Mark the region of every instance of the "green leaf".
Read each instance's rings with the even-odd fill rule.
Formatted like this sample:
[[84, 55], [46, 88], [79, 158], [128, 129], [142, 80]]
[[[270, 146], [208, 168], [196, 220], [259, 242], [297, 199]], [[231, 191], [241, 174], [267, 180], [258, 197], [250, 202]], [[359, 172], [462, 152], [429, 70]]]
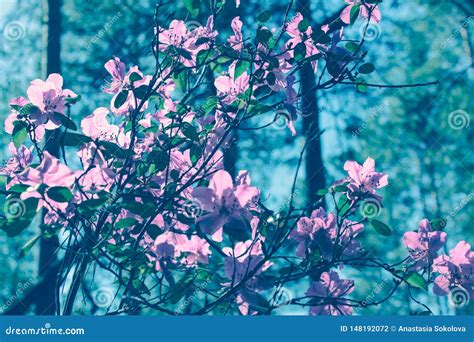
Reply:
[[99, 145], [103, 147], [107, 153], [122, 159], [127, 157], [129, 154], [129, 152], [121, 148], [121, 147], [114, 143], [106, 141], [99, 141]]
[[200, 10], [201, 2], [200, 0], [184, 0], [184, 5], [186, 9], [192, 16], [196, 16], [198, 15]]
[[80, 146], [84, 144], [92, 141], [92, 139], [91, 138], [81, 134], [75, 133], [65, 132], [63, 136], [63, 142], [65, 146]]
[[169, 161], [169, 157], [168, 153], [162, 150], [155, 150], [151, 152], [147, 158], [148, 162], [153, 162], [156, 166], [157, 171], [161, 171], [165, 170], [168, 165]]
[[367, 92], [368, 88], [367, 83], [365, 79], [361, 77], [357, 77], [355, 80], [356, 85], [356, 89], [360, 92], [364, 93]]
[[28, 132], [26, 127], [22, 124], [15, 124], [14, 129], [12, 134], [14, 146], [18, 148], [23, 144], [28, 137]]
[[430, 223], [433, 229], [437, 231], [442, 230], [446, 227], [447, 223], [446, 219], [440, 218], [436, 218], [432, 220], [431, 219]]
[[348, 198], [344, 195], [340, 196], [338, 201], [337, 208], [339, 212], [339, 216], [344, 216], [348, 211], [350, 207], [350, 202]]
[[21, 249], [19, 255], [20, 258], [24, 257], [27, 253], [28, 254], [31, 249], [41, 237], [41, 235], [38, 235], [34, 237], [27, 242], [25, 244]]
[[64, 100], [66, 103], [71, 105], [75, 104], [81, 100], [81, 95], [79, 95], [75, 97], [65, 97]]
[[128, 97], [128, 91], [126, 90], [122, 90], [116, 97], [114, 102], [114, 106], [115, 108], [119, 108], [124, 104]]
[[359, 16], [360, 10], [360, 5], [353, 5], [350, 12], [350, 25], [353, 25], [355, 21], [356, 21]]
[[39, 110], [36, 106], [30, 103], [22, 107], [21, 108], [19, 111], [20, 115], [24, 116], [25, 115], [31, 114]]
[[193, 59], [191, 53], [186, 50], [182, 48], [179, 48], [175, 47], [176, 50], [178, 54], [188, 60], [192, 60]]
[[1, 229], [6, 232], [9, 237], [13, 237], [18, 235], [29, 226], [32, 220], [30, 219], [26, 219], [22, 217], [20, 217], [20, 218], [12, 220], [8, 220], [4, 219], [0, 220], [0, 229]]
[[273, 36], [272, 32], [270, 30], [263, 28], [262, 28], [258, 30], [256, 38], [257, 43], [260, 43], [268, 47], [269, 41]]
[[386, 236], [391, 236], [392, 234], [392, 230], [389, 226], [382, 222], [374, 219], [369, 220], [369, 224], [375, 231], [381, 235]]
[[76, 131], [78, 128], [74, 122], [71, 119], [64, 115], [60, 113], [55, 112], [54, 115], [54, 117], [58, 119], [61, 122], [62, 126], [63, 126], [71, 130]]
[[143, 85], [137, 88], [133, 89], [134, 96], [138, 99], [142, 99], [145, 98], [146, 95], [148, 90], [148, 86], [147, 85]]
[[115, 226], [116, 229], [129, 228], [134, 226], [139, 222], [134, 218], [123, 218], [116, 223]]
[[194, 166], [202, 155], [202, 148], [196, 144], [192, 144], [190, 148], [190, 156], [191, 162]]
[[272, 15], [272, 11], [268, 10], [267, 10], [258, 14], [257, 19], [260, 23], [264, 23], [268, 21], [271, 17]]
[[245, 72], [246, 72], [250, 65], [251, 64], [247, 61], [243, 60], [239, 60], [236, 64], [234, 76], [234, 79], [236, 79]]
[[375, 69], [374, 65], [371, 63], [366, 63], [362, 65], [361, 65], [358, 70], [360, 74], [368, 74], [372, 73]]
[[302, 42], [296, 45], [294, 49], [294, 59], [298, 61], [306, 57], [306, 45]]
[[326, 189], [321, 189], [316, 192], [316, 193], [318, 196], [322, 196], [326, 195], [329, 191]]
[[143, 77], [136, 72], [132, 72], [129, 77], [130, 82], [132, 82], [132, 83], [136, 81], [138, 81], [143, 79]]
[[359, 44], [355, 42], [351, 42], [353, 41], [349, 42], [345, 44], [345, 48], [352, 53], [355, 53], [359, 48]]
[[181, 130], [186, 137], [193, 141], [197, 141], [199, 140], [199, 136], [195, 127], [192, 125], [186, 122], [184, 123], [183, 124]]
[[305, 18], [299, 22], [298, 26], [298, 30], [301, 32], [306, 32], [307, 28], [308, 29], [310, 25], [309, 21]]
[[411, 286], [416, 288], [425, 289], [426, 291], [427, 285], [427, 284], [424, 278], [419, 274], [415, 272], [411, 272], [405, 277], [405, 281]]
[[201, 110], [204, 115], [206, 115], [210, 113], [217, 105], [219, 102], [218, 98], [214, 96], [210, 96], [212, 97], [207, 98], [203, 105], [201, 106]]
[[66, 202], [70, 201], [73, 197], [73, 195], [69, 188], [65, 187], [57, 186], [53, 187], [52, 187], [47, 190], [47, 194], [49, 198], [57, 202]]

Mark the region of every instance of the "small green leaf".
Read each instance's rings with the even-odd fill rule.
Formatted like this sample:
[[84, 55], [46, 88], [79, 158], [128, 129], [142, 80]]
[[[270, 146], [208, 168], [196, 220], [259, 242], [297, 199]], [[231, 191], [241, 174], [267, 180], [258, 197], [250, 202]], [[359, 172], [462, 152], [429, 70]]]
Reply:
[[198, 15], [200, 10], [201, 2], [200, 0], [184, 0], [184, 5], [186, 9], [192, 16], [196, 16]]
[[368, 74], [372, 73], [375, 69], [374, 65], [371, 63], [366, 63], [362, 65], [361, 65], [358, 70], [360, 74]]
[[447, 223], [447, 220], [442, 218], [436, 218], [430, 221], [430, 222], [433, 229], [437, 231], [442, 230], [446, 227]]
[[28, 136], [28, 132], [26, 128], [24, 127], [23, 127], [15, 126], [12, 136], [13, 136], [13, 142], [15, 147], [18, 148], [24, 143]]
[[144, 78], [136, 72], [132, 72], [129, 77], [130, 82], [132, 83], [136, 81], [142, 80]]
[[19, 255], [20, 258], [24, 257], [27, 253], [28, 254], [31, 249], [41, 237], [41, 235], [38, 235], [34, 237], [27, 242], [25, 244], [21, 249]]
[[381, 235], [386, 236], [391, 236], [392, 234], [392, 230], [389, 226], [382, 222], [374, 219], [369, 220], [369, 224], [375, 231]]
[[76, 125], [71, 119], [64, 115], [60, 113], [54, 113], [54, 117], [58, 119], [61, 122], [62, 126], [63, 126], [71, 130], [75, 131], [78, 129]]
[[103, 147], [107, 153], [108, 153], [119, 158], [125, 158], [129, 155], [128, 151], [125, 150], [121, 148], [121, 147], [114, 143], [106, 141], [101, 141], [100, 140], [99, 145]]
[[411, 286], [416, 288], [425, 289], [427, 288], [427, 284], [424, 278], [419, 274], [415, 272], [410, 272], [405, 278], [406, 282]]
[[246, 72], [250, 64], [248, 61], [243, 60], [239, 60], [236, 64], [234, 76], [234, 79], [236, 79], [245, 72]]
[[129, 228], [137, 224], [138, 222], [136, 219], [132, 218], [128, 217], [130, 218], [124, 218], [118, 221], [115, 225], [115, 227], [116, 229]]
[[364, 93], [367, 92], [368, 88], [367, 83], [365, 79], [361, 77], [357, 77], [355, 80], [356, 85], [356, 89], [360, 92]]
[[297, 44], [294, 49], [294, 57], [297, 61], [302, 59], [305, 58], [306, 54], [306, 46], [305, 44], [301, 42], [302, 43]]
[[308, 29], [310, 25], [309, 21], [305, 18], [299, 22], [298, 26], [298, 30], [301, 32], [306, 32], [307, 28]]
[[264, 46], [268, 46], [269, 42], [269, 41], [273, 36], [272, 32], [270, 30], [263, 28], [262, 28], [258, 30], [256, 39], [257, 43], [260, 43], [264, 45]]
[[197, 141], [199, 140], [199, 136], [195, 127], [192, 125], [186, 122], [184, 123], [183, 124], [181, 130], [186, 137], [193, 141]]
[[359, 44], [358, 44], [355, 42], [349, 41], [351, 42], [348, 42], [345, 46], [346, 49], [352, 53], [354, 53], [358, 51], [359, 49]]
[[66, 202], [70, 201], [73, 197], [73, 195], [69, 188], [65, 187], [58, 186], [54, 187], [48, 188], [47, 193], [48, 197], [53, 200], [57, 202]]
[[352, 7], [350, 11], [350, 25], [353, 25], [355, 21], [356, 21], [359, 16], [360, 10], [360, 4], [352, 6]]
[[114, 103], [114, 107], [116, 108], [120, 108], [126, 101], [128, 97], [128, 91], [124, 90], [122, 90], [116, 97]]
[[339, 198], [337, 206], [337, 208], [339, 212], [339, 216], [344, 216], [348, 211], [350, 207], [350, 202], [348, 198], [344, 195], [341, 195]]
[[326, 195], [329, 191], [326, 189], [321, 189], [316, 192], [316, 193], [318, 196], [322, 196]]

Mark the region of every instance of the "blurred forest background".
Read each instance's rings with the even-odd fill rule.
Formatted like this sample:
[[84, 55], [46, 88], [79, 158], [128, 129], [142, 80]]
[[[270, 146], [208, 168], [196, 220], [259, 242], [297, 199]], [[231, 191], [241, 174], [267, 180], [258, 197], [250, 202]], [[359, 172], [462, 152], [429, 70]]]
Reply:
[[[469, 123], [473, 115], [473, 43], [474, 5], [471, 1], [453, 0], [384, 0], [380, 6], [383, 17], [381, 24], [370, 24], [366, 43], [369, 51], [368, 60], [376, 66], [376, 71], [367, 78], [369, 83], [392, 84], [408, 84], [440, 80], [439, 85], [416, 88], [372, 88], [356, 90], [353, 86], [343, 85], [315, 94], [311, 115], [297, 121], [298, 136], [294, 137], [278, 122], [264, 130], [240, 132], [237, 145], [226, 153], [226, 168], [249, 169], [252, 176], [252, 182], [265, 191], [263, 195], [268, 207], [284, 209], [300, 149], [305, 138], [304, 131], [310, 134], [309, 121], [316, 122], [323, 131], [322, 140], [310, 148], [305, 158], [306, 172], [299, 178], [296, 202], [303, 203], [311, 199], [317, 188], [344, 176], [342, 166], [345, 160], [352, 159], [362, 162], [369, 156], [375, 158], [377, 169], [389, 173], [390, 185], [383, 190], [385, 200], [381, 216], [394, 230], [394, 236], [386, 238], [373, 234], [368, 242], [375, 254], [394, 260], [401, 259], [405, 253], [400, 242], [404, 232], [415, 229], [422, 218], [446, 218], [450, 249], [457, 240], [463, 238], [474, 245], [474, 123]], [[0, 113], [2, 121], [9, 115], [8, 100], [24, 94], [31, 79], [44, 78], [49, 71], [61, 71], [67, 87], [82, 95], [82, 100], [74, 109], [73, 117], [77, 122], [98, 106], [107, 106], [109, 100], [100, 90], [106, 80], [104, 62], [116, 55], [129, 66], [137, 64], [146, 72], [150, 72], [153, 60], [150, 44], [153, 34], [154, 0], [63, 0], [60, 9], [61, 25], [55, 25], [56, 31], [49, 34], [60, 36], [60, 60], [48, 56], [48, 13], [60, 4], [60, 0], [0, 0]], [[13, 240], [0, 231], [0, 306], [16, 295], [19, 283], [34, 287], [38, 272], [40, 246], [21, 259], [17, 253], [39, 227], [31, 227]], [[256, 14], [265, 10], [271, 10], [273, 24], [280, 26], [287, 6], [286, 0], [257, 1], [243, 0], [240, 9], [231, 1], [217, 23], [217, 31], [230, 31], [230, 21], [238, 14], [248, 27], [256, 27]], [[305, 16], [311, 19], [311, 23], [323, 23], [340, 12], [344, 5], [343, 0], [301, 0]], [[407, 295], [401, 291], [385, 305], [358, 312], [362, 314], [409, 314], [414, 308], [407, 307]], [[368, 274], [365, 279], [357, 278], [357, 295], [362, 298], [387, 285], [386, 274]], [[427, 302], [436, 314], [456, 314], [446, 298], [436, 298], [421, 291], [416, 297]], [[188, 20], [186, 8], [187, 0], [179, 0], [172, 3], [170, 17]], [[1, 134], [1, 158], [6, 159], [9, 136]], [[348, 36], [358, 39], [362, 29], [356, 25], [349, 29]], [[472, 302], [457, 313], [474, 313]], [[204, 24], [208, 14], [203, 9], [196, 20]]]

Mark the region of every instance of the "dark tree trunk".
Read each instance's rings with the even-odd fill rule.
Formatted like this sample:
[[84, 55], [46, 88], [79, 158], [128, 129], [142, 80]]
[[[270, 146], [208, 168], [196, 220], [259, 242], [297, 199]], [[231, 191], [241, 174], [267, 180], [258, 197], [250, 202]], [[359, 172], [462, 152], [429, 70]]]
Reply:
[[[53, 73], [60, 73], [61, 69], [60, 56], [61, 14], [61, 0], [43, 0], [43, 23], [44, 27], [43, 34], [43, 46], [42, 71], [44, 78]], [[43, 278], [42, 294], [37, 297], [36, 304], [36, 315], [50, 315], [55, 314], [57, 307], [56, 299], [55, 298], [58, 274], [50, 271], [55, 267], [57, 261], [58, 237], [41, 238], [40, 245], [39, 276]], [[48, 152], [54, 156], [59, 157], [59, 150], [58, 137], [59, 129], [52, 132], [48, 131], [45, 137], [46, 141], [45, 147]]]
[[[316, 84], [315, 74], [310, 63], [307, 63], [300, 71], [301, 89], [301, 114], [303, 118], [303, 128], [306, 139], [308, 143], [305, 158], [306, 183], [307, 199], [308, 203], [313, 203], [321, 198], [317, 195], [317, 191], [326, 187], [325, 172], [322, 155], [321, 139], [316, 137], [319, 131], [319, 110], [316, 91], [314, 88]], [[298, 11], [302, 13], [305, 18], [311, 18], [310, 5], [308, 0], [299, 0], [297, 5]]]

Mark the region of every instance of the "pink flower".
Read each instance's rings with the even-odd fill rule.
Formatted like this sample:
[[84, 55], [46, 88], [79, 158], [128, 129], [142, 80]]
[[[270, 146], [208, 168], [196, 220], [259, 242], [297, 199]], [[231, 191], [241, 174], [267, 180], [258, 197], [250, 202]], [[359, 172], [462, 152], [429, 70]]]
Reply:
[[423, 268], [430, 264], [434, 258], [436, 258], [438, 250], [443, 247], [446, 241], [446, 232], [434, 231], [428, 219], [423, 219], [419, 224], [419, 228], [417, 232], [406, 232], [403, 237], [403, 242], [409, 250], [411, 258], [415, 261], [417, 268]]
[[[294, 57], [294, 50], [297, 45], [304, 42], [305, 48], [305, 57], [309, 57], [319, 53], [319, 51], [314, 42], [311, 36], [313, 32], [311, 26], [308, 26], [304, 32], [301, 32], [298, 27], [299, 25], [304, 19], [302, 14], [298, 12], [292, 19], [288, 24], [286, 28], [286, 32], [291, 38], [287, 41], [286, 46], [290, 53], [291, 57]], [[317, 66], [317, 61], [312, 61], [311, 63], [314, 70], [316, 70]]]
[[110, 60], [105, 63], [105, 68], [109, 73], [112, 77], [112, 80], [107, 88], [105, 86], [103, 90], [107, 93], [114, 94], [118, 93], [120, 91], [125, 80], [125, 64], [118, 59], [120, 58], [114, 57], [115, 58]]
[[227, 255], [224, 262], [225, 274], [226, 278], [230, 280], [230, 283], [222, 284], [225, 286], [234, 286], [242, 282], [245, 284], [237, 296], [236, 301], [239, 307], [240, 312], [244, 315], [256, 312], [250, 311], [251, 307], [255, 307], [259, 306], [259, 299], [258, 292], [265, 289], [267, 285], [261, 282], [259, 276], [273, 264], [269, 261], [263, 262], [264, 256], [262, 249], [261, 241], [257, 240], [248, 240], [248, 241], [236, 243], [235, 248], [226, 247], [222, 249], [223, 253]]
[[[42, 195], [38, 191], [40, 185], [46, 185], [47, 187], [54, 187], [58, 186], [62, 187], [73, 188], [75, 181], [75, 173], [69, 169], [66, 165], [61, 163], [56, 157], [51, 156], [46, 150], [43, 155], [43, 159], [39, 166], [35, 168], [30, 167], [17, 175], [11, 183], [17, 183], [30, 185], [26, 192], [22, 193], [21, 198], [24, 199], [32, 197], [40, 199], [38, 206], [40, 207], [44, 205], [44, 201], [42, 199]], [[68, 205], [68, 203], [59, 203], [48, 197], [47, 190], [44, 195], [48, 203], [54, 208], [64, 211]]]
[[109, 111], [106, 107], [99, 107], [93, 111], [93, 113], [85, 117], [81, 122], [81, 128], [84, 134], [90, 138], [95, 139], [108, 140], [108, 141], [116, 139], [119, 133], [119, 126], [111, 125], [107, 119]]
[[236, 64], [234, 61], [229, 67], [229, 76], [220, 76], [215, 79], [214, 84], [218, 92], [218, 96], [222, 97], [222, 102], [226, 104], [231, 104], [236, 100], [238, 95], [245, 93], [249, 87], [249, 82], [250, 78], [246, 71], [244, 72], [236, 78], [235, 75], [235, 70]]
[[[294, 239], [297, 243], [297, 248], [296, 255], [300, 257], [304, 258], [316, 251], [318, 251], [324, 259], [329, 260], [334, 257], [335, 250], [339, 250], [343, 255], [350, 256], [357, 255], [361, 250], [360, 244], [355, 238], [363, 231], [364, 227], [362, 224], [348, 220], [343, 221], [338, 235], [336, 217], [333, 213], [329, 213], [326, 217], [326, 212], [322, 207], [313, 211], [310, 218], [304, 217], [299, 220], [297, 224], [297, 229], [290, 234], [290, 238]], [[336, 249], [336, 245], [341, 247]]]
[[200, 203], [201, 207], [206, 213], [197, 219], [198, 226], [204, 233], [212, 235], [226, 224], [231, 224], [239, 229], [246, 230], [250, 230], [249, 222], [253, 218], [249, 210], [259, 196], [259, 191], [256, 187], [252, 187], [245, 183], [234, 185], [231, 176], [225, 171], [219, 170], [210, 178], [209, 187], [197, 187], [192, 192], [192, 196]]
[[29, 115], [32, 123], [41, 124], [45, 124], [45, 129], [55, 129], [59, 127], [61, 123], [54, 113], [64, 114], [66, 107], [66, 98], [74, 98], [78, 96], [75, 93], [68, 89], [62, 89], [63, 83], [63, 78], [58, 74], [50, 74], [45, 82], [44, 81], [37, 79], [31, 82], [27, 92], [30, 102], [40, 110]]
[[212, 15], [208, 19], [205, 27], [199, 26], [189, 31], [185, 22], [180, 20], [175, 20], [171, 21], [168, 30], [158, 26], [158, 37], [159, 41], [158, 48], [161, 51], [166, 51], [171, 46], [177, 49], [179, 54], [178, 61], [189, 67], [194, 67], [196, 64], [196, 57], [199, 51], [211, 48], [211, 42], [217, 35], [217, 31], [214, 30], [214, 19]]
[[310, 315], [352, 315], [352, 309], [342, 297], [351, 293], [354, 289], [354, 283], [352, 280], [340, 279], [338, 274], [333, 271], [328, 272], [324, 272], [318, 282], [313, 282], [305, 294], [308, 296], [315, 297], [321, 300], [321, 304], [310, 308]]
[[239, 16], [238, 16], [233, 19], [231, 23], [231, 27], [233, 31], [234, 34], [228, 38], [228, 42], [230, 43], [232, 49], [238, 51], [242, 50], [243, 46], [243, 42], [242, 27], [243, 24]]
[[208, 263], [208, 258], [211, 253], [210, 246], [205, 240], [193, 235], [189, 240], [185, 234], [175, 233], [170, 231], [166, 231], [158, 235], [150, 249], [151, 252], [158, 262], [156, 268], [160, 269], [159, 261], [162, 260], [175, 261], [173, 259], [183, 256], [182, 263], [189, 267], [195, 266], [199, 263]]
[[361, 0], [345, 0], [349, 5], [345, 7], [340, 16], [341, 20], [346, 24], [350, 24], [351, 11], [354, 6], [359, 6], [360, 15], [367, 19], [369, 18], [369, 12], [370, 14], [370, 20], [374, 22], [380, 22], [381, 18], [381, 14], [378, 6], [364, 2], [363, 4]]
[[344, 165], [344, 170], [346, 170], [349, 176], [348, 180], [350, 183], [348, 186], [350, 192], [355, 193], [359, 192], [363, 194], [366, 193], [375, 194], [376, 190], [385, 186], [388, 184], [388, 175], [381, 173], [375, 171], [375, 162], [372, 158], [368, 157], [362, 166], [355, 161], [347, 161]]
[[461, 287], [468, 291], [470, 296], [474, 296], [474, 253], [471, 249], [471, 246], [465, 241], [460, 241], [454, 248], [450, 250], [449, 255], [443, 254], [438, 257], [434, 260], [432, 268], [433, 272], [439, 273], [434, 282], [433, 293], [440, 296], [447, 295], [450, 291], [451, 288], [460, 286]]
[[28, 167], [28, 165], [32, 163], [33, 159], [33, 146], [29, 148], [23, 145], [17, 149], [13, 143], [10, 143], [8, 146], [10, 153], [14, 156], [7, 160], [6, 166], [0, 169], [0, 173], [10, 176], [14, 173], [21, 171]]

